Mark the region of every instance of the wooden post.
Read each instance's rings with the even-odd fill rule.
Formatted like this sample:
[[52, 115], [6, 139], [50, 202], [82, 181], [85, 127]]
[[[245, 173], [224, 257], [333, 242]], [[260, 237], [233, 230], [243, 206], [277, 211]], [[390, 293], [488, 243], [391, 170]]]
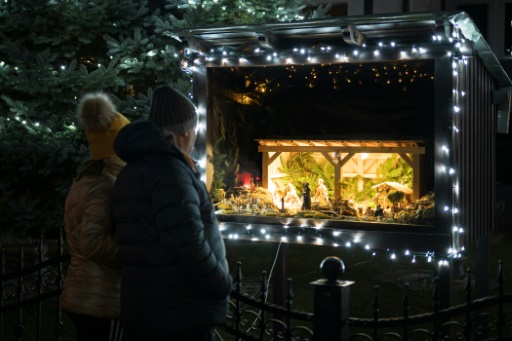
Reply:
[[262, 152], [262, 187], [266, 188], [267, 190], [269, 187], [269, 178], [268, 174], [269, 158], [269, 153], [267, 152]]
[[413, 191], [412, 200], [416, 200], [420, 198], [423, 193], [421, 191], [422, 180], [421, 180], [423, 176], [421, 166], [422, 168], [422, 163], [421, 161], [423, 157], [422, 155], [418, 154], [413, 154], [413, 167], [412, 165], [413, 171], [413, 182], [412, 186]]
[[334, 201], [339, 204], [339, 200], [341, 196], [340, 182], [341, 180], [341, 164], [339, 163], [334, 166]]

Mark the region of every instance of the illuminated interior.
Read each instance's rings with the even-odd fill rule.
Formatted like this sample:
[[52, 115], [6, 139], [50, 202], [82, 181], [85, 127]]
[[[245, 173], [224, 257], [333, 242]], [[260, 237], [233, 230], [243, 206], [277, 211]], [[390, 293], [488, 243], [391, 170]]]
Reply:
[[[434, 225], [434, 199], [432, 195], [433, 169], [425, 169], [425, 159], [433, 157], [426, 152], [431, 145], [433, 133], [432, 113], [433, 65], [430, 60], [419, 61], [292, 66], [257, 68], [217, 68], [209, 70], [212, 114], [208, 123], [215, 158], [223, 154], [226, 160], [213, 166], [210, 176], [214, 178], [213, 197], [218, 208], [217, 213], [230, 215], [301, 216], [329, 219]], [[324, 201], [316, 194], [319, 178], [324, 183], [326, 195]], [[421, 213], [429, 207], [429, 219], [423, 219]], [[375, 215], [379, 205], [384, 211], [383, 216]], [[305, 196], [309, 190], [311, 197], [311, 206]], [[224, 178], [218, 182], [220, 172]], [[229, 178], [237, 180], [229, 184]], [[309, 189], [303, 187], [306, 181]]]

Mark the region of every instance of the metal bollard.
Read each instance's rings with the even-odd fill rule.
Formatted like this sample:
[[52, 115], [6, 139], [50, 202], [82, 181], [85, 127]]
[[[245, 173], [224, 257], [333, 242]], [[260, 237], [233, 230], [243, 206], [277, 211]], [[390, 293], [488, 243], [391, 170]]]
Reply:
[[342, 281], [338, 279], [345, 270], [343, 261], [337, 257], [327, 257], [322, 262], [320, 267], [325, 278], [310, 283], [314, 286], [314, 334], [313, 341], [343, 341], [348, 340], [349, 332], [349, 327], [347, 323], [349, 316], [349, 306], [350, 286], [355, 283], [352, 281]]

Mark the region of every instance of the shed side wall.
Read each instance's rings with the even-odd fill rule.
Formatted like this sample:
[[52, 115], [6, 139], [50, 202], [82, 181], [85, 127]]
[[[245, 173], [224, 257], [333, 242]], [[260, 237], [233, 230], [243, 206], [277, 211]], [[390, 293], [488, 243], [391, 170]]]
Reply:
[[459, 139], [460, 157], [458, 168], [460, 172], [460, 222], [465, 231], [463, 235], [465, 245], [469, 245], [494, 229], [495, 213], [496, 182], [495, 178], [496, 156], [496, 110], [492, 102], [492, 92], [498, 88], [497, 83], [493, 80], [480, 59], [476, 58], [469, 58], [463, 77], [462, 87], [466, 94], [462, 103], [464, 107], [460, 118], [460, 135]]

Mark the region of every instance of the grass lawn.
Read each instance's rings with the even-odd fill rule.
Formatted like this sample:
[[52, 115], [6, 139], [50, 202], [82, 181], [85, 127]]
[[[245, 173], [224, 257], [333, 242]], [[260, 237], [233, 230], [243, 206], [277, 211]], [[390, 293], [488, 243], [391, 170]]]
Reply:
[[[281, 244], [281, 252], [286, 248], [284, 259], [284, 278], [292, 278], [293, 309], [302, 311], [313, 312], [313, 288], [310, 283], [323, 277], [319, 266], [326, 256], [336, 256], [343, 260], [346, 270], [341, 279], [355, 282], [350, 288], [350, 316], [370, 318], [373, 312], [374, 286], [379, 285], [380, 317], [393, 317], [402, 315], [402, 301], [405, 283], [409, 284], [410, 315], [432, 311], [433, 281], [436, 275], [436, 262], [429, 263], [425, 257], [417, 257], [415, 263], [411, 263], [412, 256], [397, 255], [396, 259], [391, 259], [391, 254], [383, 250], [372, 256], [372, 252], [359, 248], [354, 248], [295, 244]], [[243, 288], [248, 292], [256, 293], [261, 286], [262, 270], [275, 277], [281, 269], [279, 262], [274, 264], [278, 247], [278, 243], [254, 243], [250, 241], [226, 240], [227, 255], [233, 275], [239, 260], [242, 264]], [[512, 280], [506, 276], [512, 269], [512, 232], [501, 232], [491, 234], [489, 270], [490, 296], [496, 293], [495, 286], [499, 259], [503, 260], [506, 292], [512, 290]], [[475, 269], [475, 245], [470, 245], [460, 261], [460, 270], [456, 273], [452, 286], [452, 305], [464, 303], [464, 290], [465, 275], [462, 269]]]

